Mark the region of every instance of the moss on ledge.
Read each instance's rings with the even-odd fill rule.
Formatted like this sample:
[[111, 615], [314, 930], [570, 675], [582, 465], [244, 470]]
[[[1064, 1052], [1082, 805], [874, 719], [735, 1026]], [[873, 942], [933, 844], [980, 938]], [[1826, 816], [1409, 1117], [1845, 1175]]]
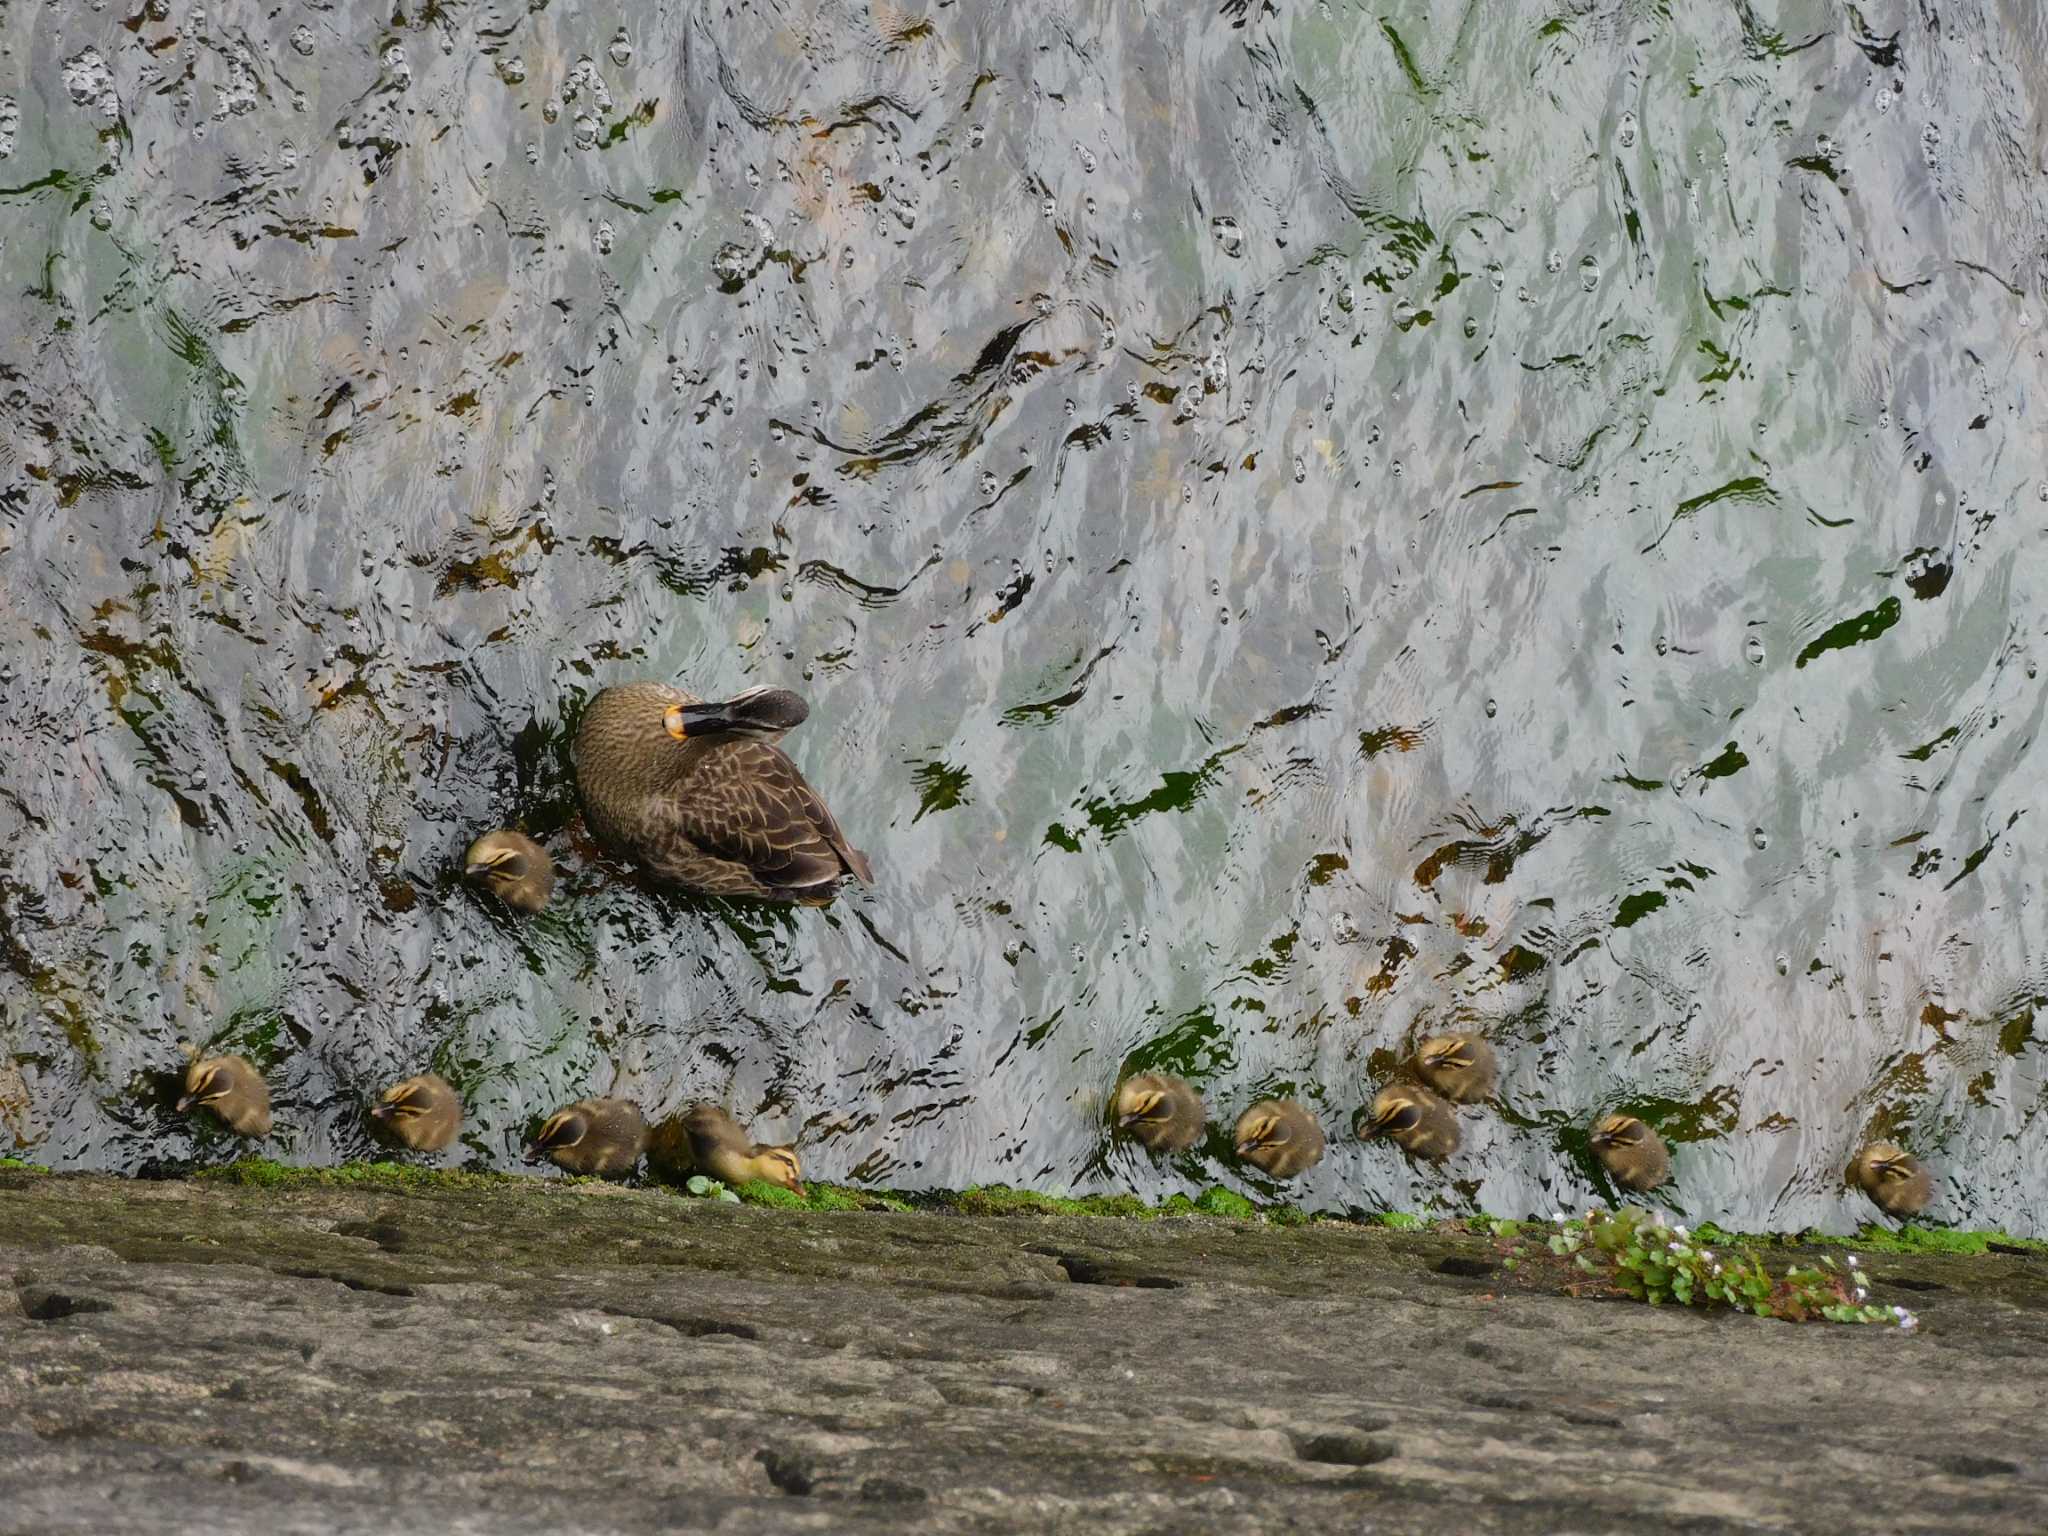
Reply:
[[[1378, 1227], [1400, 1232], [1438, 1231], [1493, 1238], [1512, 1236], [1525, 1222], [1499, 1217], [1440, 1218], [1406, 1211], [1341, 1214], [1310, 1213], [1290, 1204], [1262, 1205], [1219, 1185], [1192, 1197], [1177, 1194], [1154, 1206], [1130, 1194], [1059, 1196], [1001, 1185], [975, 1186], [959, 1191], [879, 1191], [810, 1181], [803, 1196], [764, 1181], [749, 1181], [733, 1191], [744, 1204], [777, 1209], [825, 1212], [918, 1210], [974, 1216], [1078, 1217], [1146, 1221], [1184, 1217], [1248, 1221], [1284, 1228], [1317, 1225]], [[406, 1191], [505, 1189], [539, 1181], [532, 1176], [488, 1170], [438, 1167], [388, 1160], [310, 1167], [290, 1166], [257, 1156], [191, 1172], [196, 1181], [278, 1190], [375, 1189]], [[1837, 1247], [1876, 1253], [1958, 1256], [2048, 1254], [2048, 1241], [2017, 1237], [2000, 1230], [1955, 1230], [1908, 1225], [1896, 1230], [1868, 1224], [1849, 1236], [1810, 1231], [1780, 1234], [1731, 1232], [1709, 1221], [1693, 1227], [1703, 1241], [1769, 1247]], [[53, 1176], [48, 1168], [16, 1158], [0, 1158], [0, 1181]], [[645, 1187], [686, 1199], [692, 1198], [679, 1186], [650, 1181]], [[598, 1185], [598, 1179], [549, 1180], [550, 1184]]]
[[289, 1189], [366, 1188], [379, 1187], [404, 1190], [493, 1188], [520, 1183], [520, 1176], [498, 1172], [437, 1168], [385, 1160], [347, 1163], [323, 1167], [290, 1166], [259, 1157], [245, 1157], [225, 1165], [193, 1171], [193, 1179], [250, 1187]]

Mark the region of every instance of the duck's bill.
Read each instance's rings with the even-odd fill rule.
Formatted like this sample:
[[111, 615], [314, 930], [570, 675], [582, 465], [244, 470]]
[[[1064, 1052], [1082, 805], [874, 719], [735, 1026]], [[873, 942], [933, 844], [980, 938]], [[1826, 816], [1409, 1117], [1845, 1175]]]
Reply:
[[732, 733], [744, 728], [742, 721], [729, 702], [671, 706], [667, 711], [664, 723], [669, 734], [677, 740], [711, 737]]
[[197, 1102], [193, 1095], [184, 1095], [177, 1101], [176, 1110], [181, 1113], [186, 1112]]

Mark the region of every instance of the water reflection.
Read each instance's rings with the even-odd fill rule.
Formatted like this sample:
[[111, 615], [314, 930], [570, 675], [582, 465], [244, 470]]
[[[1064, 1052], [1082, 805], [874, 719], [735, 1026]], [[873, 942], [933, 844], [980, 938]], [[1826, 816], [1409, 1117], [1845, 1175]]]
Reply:
[[[1262, 1095], [1300, 1097], [1334, 1138], [1302, 1186], [1311, 1204], [1547, 1209], [1598, 1187], [1586, 1134], [1601, 1111], [1642, 1114], [1672, 1143], [1681, 1201], [1745, 1225], [1848, 1222], [1841, 1170], [1866, 1135], [1893, 1135], [1936, 1164], [1938, 1215], [2041, 1232], [2043, 932], [2032, 892], [2042, 460], [2026, 407], [2041, 378], [2043, 20], [2028, 9], [1770, 24], [1750, 9], [1500, 5], [1212, 9], [438, 6], [392, 13], [266, 11], [231, 3], [127, 13], [15, 4], [0, 44], [0, 690], [0, 1134], [56, 1165], [134, 1168], [215, 1151], [160, 1092], [184, 1035], [264, 1064], [287, 1157], [367, 1154], [362, 1105], [389, 1081], [431, 1068], [465, 1090], [467, 1156], [508, 1167], [538, 1114], [589, 1093], [632, 1092], [652, 1115], [709, 1096], [824, 1178], [1174, 1190], [1242, 1180], [1214, 1131]], [[671, 900], [627, 880], [578, 835], [567, 733], [598, 687], [635, 676], [802, 687], [814, 713], [791, 752], [876, 864], [877, 887], [798, 913]], [[1501, 1101], [1441, 1171], [1346, 1134], [1390, 1068], [1424, 1033], [1478, 1029], [1501, 1049]], [[1213, 1134], [1168, 1166], [1108, 1139], [1106, 1099], [1120, 1074], [1157, 1067], [1203, 1085]], [[461, 886], [462, 849], [498, 824], [540, 836], [564, 870], [549, 912], [520, 924]]]

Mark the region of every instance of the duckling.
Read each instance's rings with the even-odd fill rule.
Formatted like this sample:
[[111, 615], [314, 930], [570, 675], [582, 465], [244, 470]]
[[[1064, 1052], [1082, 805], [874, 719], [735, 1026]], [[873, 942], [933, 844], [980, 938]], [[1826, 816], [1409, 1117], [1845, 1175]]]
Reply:
[[1177, 1154], [1187, 1151], [1200, 1138], [1205, 1124], [1205, 1107], [1197, 1090], [1182, 1078], [1168, 1074], [1146, 1073], [1127, 1078], [1117, 1090], [1114, 1107], [1118, 1127], [1128, 1131], [1153, 1154]]
[[1381, 1089], [1372, 1103], [1370, 1118], [1361, 1135], [1366, 1138], [1387, 1136], [1411, 1156], [1441, 1162], [1455, 1153], [1461, 1144], [1461, 1132], [1454, 1112], [1448, 1104], [1426, 1089], [1413, 1085], [1396, 1083]]
[[1290, 1100], [1265, 1099], [1251, 1106], [1237, 1121], [1233, 1135], [1237, 1154], [1275, 1179], [1290, 1179], [1298, 1176], [1323, 1158], [1326, 1138], [1318, 1122], [1299, 1104]]
[[1671, 1175], [1669, 1154], [1661, 1137], [1638, 1117], [1618, 1113], [1608, 1115], [1598, 1122], [1590, 1137], [1592, 1147], [1610, 1175], [1617, 1183], [1634, 1192], [1645, 1193], [1667, 1182]]
[[719, 1106], [701, 1103], [664, 1122], [654, 1133], [649, 1149], [650, 1161], [672, 1176], [695, 1170], [731, 1186], [762, 1179], [804, 1197], [800, 1160], [792, 1146], [755, 1144], [734, 1118]]
[[1930, 1203], [1933, 1193], [1932, 1175], [1923, 1164], [1894, 1143], [1880, 1141], [1867, 1144], [1858, 1152], [1846, 1175], [1888, 1215], [1901, 1218], [1917, 1215]]
[[573, 754], [587, 825], [599, 840], [642, 866], [658, 880], [705, 894], [823, 904], [849, 873], [865, 884], [873, 880], [867, 857], [850, 843], [820, 796], [774, 742], [808, 716], [806, 702], [788, 690], [754, 687], [722, 703], [706, 703], [666, 683], [638, 682], [604, 688], [589, 702], [579, 723]]
[[526, 1156], [529, 1163], [545, 1156], [567, 1172], [611, 1177], [629, 1174], [639, 1160], [648, 1139], [646, 1123], [638, 1107], [627, 1100], [606, 1097], [580, 1100], [552, 1114], [530, 1143]]
[[1459, 1033], [1423, 1039], [1416, 1053], [1416, 1070], [1421, 1079], [1441, 1097], [1457, 1104], [1480, 1102], [1492, 1094], [1499, 1073], [1496, 1052], [1489, 1042], [1474, 1033]]
[[380, 1128], [412, 1151], [438, 1152], [452, 1143], [463, 1121], [463, 1104], [455, 1089], [438, 1074], [424, 1073], [399, 1082], [386, 1089], [370, 1112]]
[[272, 1124], [269, 1093], [265, 1079], [249, 1061], [238, 1055], [195, 1057], [186, 1068], [183, 1095], [175, 1106], [181, 1114], [201, 1105], [211, 1110], [236, 1135], [255, 1138], [268, 1135]]
[[471, 843], [465, 854], [465, 878], [521, 913], [533, 914], [543, 910], [550, 897], [557, 877], [548, 853], [530, 837], [507, 828], [487, 832]]

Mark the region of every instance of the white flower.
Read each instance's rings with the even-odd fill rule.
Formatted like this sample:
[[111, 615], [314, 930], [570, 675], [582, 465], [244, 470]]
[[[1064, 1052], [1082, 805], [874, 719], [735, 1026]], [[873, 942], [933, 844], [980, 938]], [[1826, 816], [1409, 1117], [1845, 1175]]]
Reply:
[[[1710, 1250], [1701, 1250], [1699, 1255], [1702, 1260], [1706, 1262], [1714, 1262], [1714, 1256]], [[1718, 1273], [1720, 1267], [1717, 1263], [1715, 1267]]]
[[1859, 1257], [1853, 1253], [1847, 1256], [1847, 1263], [1850, 1268], [1856, 1268], [1859, 1264]]
[[1673, 1227], [1672, 1230], [1678, 1238], [1684, 1239], [1689, 1236], [1688, 1229], [1682, 1224]]
[[1867, 1299], [1869, 1293], [1867, 1287], [1860, 1285], [1856, 1287], [1855, 1293], [1859, 1301]]
[[1551, 1216], [1553, 1222], [1561, 1225], [1567, 1223], [1568, 1217], [1561, 1211], [1554, 1211]]

